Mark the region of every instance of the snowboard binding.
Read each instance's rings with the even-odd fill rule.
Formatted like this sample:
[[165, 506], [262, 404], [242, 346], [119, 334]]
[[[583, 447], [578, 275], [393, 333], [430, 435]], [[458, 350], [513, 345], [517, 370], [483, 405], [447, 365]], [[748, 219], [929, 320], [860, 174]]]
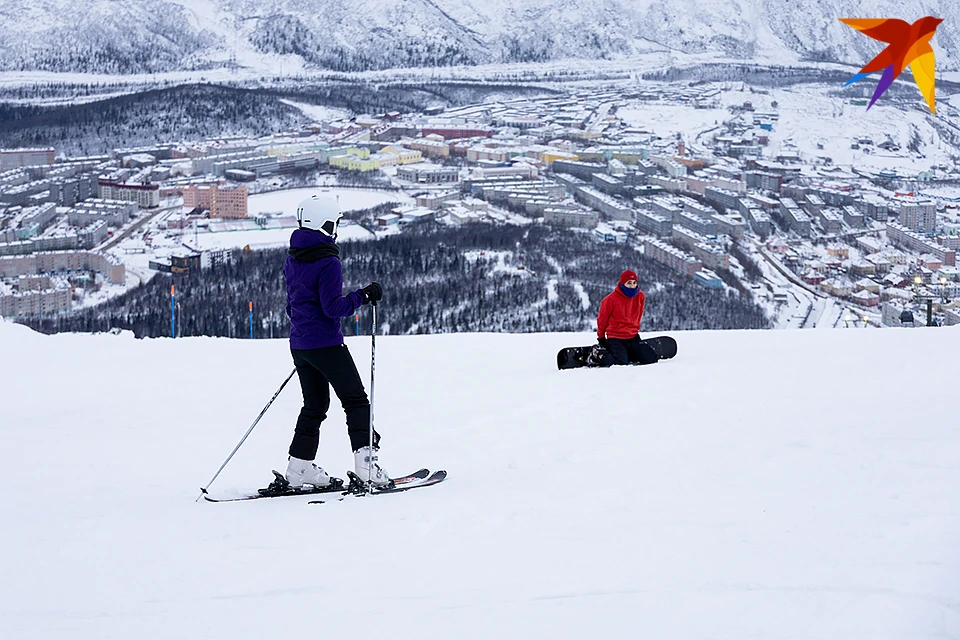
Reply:
[[591, 347], [584, 360], [586, 366], [598, 367], [608, 365], [610, 358], [610, 352], [605, 348], [598, 344]]

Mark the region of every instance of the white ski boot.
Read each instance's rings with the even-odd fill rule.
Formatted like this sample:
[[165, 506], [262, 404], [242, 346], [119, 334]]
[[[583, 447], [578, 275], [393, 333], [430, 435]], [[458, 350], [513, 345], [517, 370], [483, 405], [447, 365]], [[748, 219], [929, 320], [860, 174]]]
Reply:
[[331, 483], [331, 478], [323, 469], [315, 464], [311, 461], [290, 457], [285, 477], [291, 488], [299, 488], [306, 484], [311, 485], [317, 489], [329, 486]]
[[368, 445], [354, 452], [355, 458], [355, 473], [363, 483], [372, 482], [373, 485], [379, 487], [389, 486], [393, 483], [386, 470], [382, 469], [378, 463], [378, 458], [379, 448], [374, 448], [371, 455], [371, 449]]

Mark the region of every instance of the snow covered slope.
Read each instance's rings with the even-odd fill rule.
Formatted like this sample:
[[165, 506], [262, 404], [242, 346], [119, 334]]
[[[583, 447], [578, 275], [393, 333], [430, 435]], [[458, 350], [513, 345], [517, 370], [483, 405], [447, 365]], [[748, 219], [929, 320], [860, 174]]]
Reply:
[[[422, 491], [310, 507], [302, 497], [221, 505], [192, 501], [292, 367], [285, 342], [213, 339], [135, 340], [127, 335], [40, 335], [0, 321], [0, 435], [4, 486], [0, 548], [0, 637], [22, 639], [195, 638], [652, 638], [665, 639], [958, 638], [960, 632], [960, 432], [954, 396], [960, 329], [681, 333], [679, 358], [648, 367], [556, 372], [553, 361], [557, 348], [590, 340], [586, 334], [389, 336], [378, 340], [376, 410], [386, 468], [399, 474], [423, 465], [450, 469], [448, 482]], [[256, 487], [284, 462], [300, 395], [293, 380], [213, 488]], [[339, 472], [351, 462], [341, 410], [334, 407], [321, 442], [320, 463]], [[348, 339], [364, 378], [369, 371], [369, 338]]]
[[287, 73], [306, 65], [343, 71], [404, 67], [580, 59], [622, 59], [652, 50], [691, 54], [706, 53], [765, 62], [825, 59], [863, 65], [878, 52], [878, 45], [837, 21], [841, 17], [894, 17], [912, 21], [930, 14], [946, 19], [933, 42], [942, 69], [960, 69], [956, 50], [960, 5], [952, 0], [676, 0], [323, 0], [114, 0], [5, 0], [0, 23], [0, 69], [135, 73], [203, 68], [232, 61], [259, 70], [275, 70], [285, 61]]

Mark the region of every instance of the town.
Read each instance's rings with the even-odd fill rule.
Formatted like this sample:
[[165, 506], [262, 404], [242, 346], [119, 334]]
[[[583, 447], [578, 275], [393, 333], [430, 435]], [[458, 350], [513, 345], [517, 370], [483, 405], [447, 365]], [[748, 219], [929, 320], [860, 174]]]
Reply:
[[866, 136], [810, 116], [811, 103], [845, 118], [862, 112], [865, 100], [830, 96], [822, 87], [799, 91], [756, 89], [736, 83], [675, 84], [640, 82], [628, 87], [585, 89], [408, 114], [393, 112], [332, 118], [260, 139], [219, 139], [120, 149], [98, 157], [64, 157], [51, 148], [0, 150], [0, 316], [54, 315], [102, 301], [163, 272], [198, 270], [230, 260], [235, 248], [283, 245], [295, 223], [292, 199], [276, 199], [283, 194], [321, 188], [341, 194], [346, 211], [391, 202], [389, 209], [368, 220], [346, 220], [345, 239], [373, 238], [428, 221], [461, 226], [484, 220], [508, 224], [540, 224], [566, 228], [602, 243], [624, 243], [708, 289], [742, 288], [754, 295], [780, 327], [911, 326], [960, 324], [960, 276], [955, 261], [960, 242], [959, 178], [950, 155], [958, 111], [945, 103], [945, 119], [921, 130], [923, 116], [907, 101], [886, 108], [890, 114], [912, 117], [908, 129]]

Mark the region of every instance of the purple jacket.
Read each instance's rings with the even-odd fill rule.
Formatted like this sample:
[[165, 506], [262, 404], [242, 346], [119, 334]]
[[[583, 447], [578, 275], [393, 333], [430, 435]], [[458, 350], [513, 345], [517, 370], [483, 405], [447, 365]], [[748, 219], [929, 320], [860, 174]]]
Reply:
[[364, 302], [361, 290], [349, 292], [345, 297], [342, 293], [342, 272], [338, 248], [333, 239], [317, 231], [298, 229], [291, 235], [289, 255], [284, 266], [288, 301], [286, 311], [291, 323], [290, 336], [290, 348], [299, 350], [323, 348], [343, 344], [343, 335], [341, 329], [341, 318], [352, 315]]

